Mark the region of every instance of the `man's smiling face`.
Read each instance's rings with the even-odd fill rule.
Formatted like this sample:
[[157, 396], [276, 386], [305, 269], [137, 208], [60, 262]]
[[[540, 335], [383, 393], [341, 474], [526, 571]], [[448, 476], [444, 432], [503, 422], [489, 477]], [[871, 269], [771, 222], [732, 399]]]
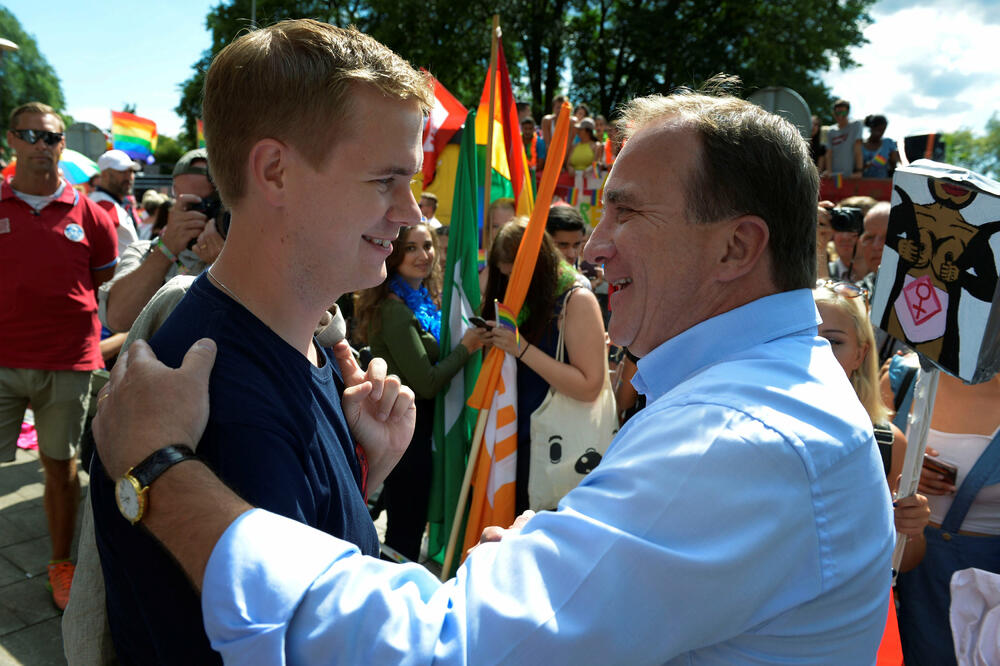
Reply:
[[616, 160], [604, 190], [604, 214], [585, 249], [584, 256], [587, 261], [604, 265], [606, 279], [616, 288], [610, 298], [611, 318], [608, 331], [613, 342], [641, 356], [704, 319], [699, 303], [709, 283], [703, 270], [709, 259], [710, 250], [708, 225], [688, 221], [686, 195], [687, 179], [698, 166], [701, 154], [700, 142], [692, 130], [671, 122], [657, 122], [640, 130], [629, 140]]

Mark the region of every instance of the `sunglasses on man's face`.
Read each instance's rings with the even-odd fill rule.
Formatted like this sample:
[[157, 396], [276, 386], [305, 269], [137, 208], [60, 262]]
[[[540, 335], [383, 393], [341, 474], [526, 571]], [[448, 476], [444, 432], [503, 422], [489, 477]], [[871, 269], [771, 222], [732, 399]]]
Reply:
[[20, 139], [32, 145], [36, 144], [40, 139], [49, 146], [53, 146], [59, 143], [63, 138], [63, 133], [40, 130], [27, 129], [25, 130], [11, 130], [12, 133]]

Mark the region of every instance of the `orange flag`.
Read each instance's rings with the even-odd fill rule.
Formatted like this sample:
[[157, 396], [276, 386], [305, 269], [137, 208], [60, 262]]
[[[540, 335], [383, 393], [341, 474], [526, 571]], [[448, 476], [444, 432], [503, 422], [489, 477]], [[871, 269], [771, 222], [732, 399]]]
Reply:
[[[463, 553], [477, 543], [482, 530], [489, 525], [509, 526], [514, 521], [514, 472], [516, 465], [516, 398], [512, 399], [516, 378], [516, 360], [494, 347], [487, 357], [468, 403], [473, 408], [490, 410], [483, 438], [483, 455], [478, 456], [472, 482], [471, 504], [466, 525]], [[516, 316], [521, 310], [531, 281], [546, 225], [546, 221], [567, 146], [571, 106], [565, 102], [560, 112], [534, 209], [517, 253], [503, 302]]]

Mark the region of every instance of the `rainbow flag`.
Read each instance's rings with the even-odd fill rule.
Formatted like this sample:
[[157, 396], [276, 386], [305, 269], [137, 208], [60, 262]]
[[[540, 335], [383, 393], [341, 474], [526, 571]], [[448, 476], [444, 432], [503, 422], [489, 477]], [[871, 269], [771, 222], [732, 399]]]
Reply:
[[519, 333], [517, 323], [517, 314], [511, 309], [497, 299], [494, 300], [496, 319], [498, 327], [505, 328], [514, 332], [516, 337], [516, 341], [519, 346]]
[[837, 173], [835, 176], [835, 184], [837, 189], [839, 189], [843, 187], [843, 177], [841, 173]]
[[[521, 130], [501, 40], [498, 40], [496, 77], [494, 95], [494, 106], [492, 116], [494, 125], [493, 136], [492, 175], [489, 197], [479, 197], [486, 208], [495, 199], [508, 197], [515, 199], [515, 210], [518, 215], [530, 215], [534, 207], [533, 192], [530, 181], [530, 173], [521, 135]], [[488, 141], [490, 89], [490, 76], [488, 72], [477, 112], [475, 128], [476, 142], [482, 155], [481, 159], [485, 164], [485, 154]], [[479, 174], [480, 186], [482, 189], [484, 174]]]
[[150, 119], [144, 118], [125, 112], [111, 111], [111, 131], [113, 148], [122, 150], [133, 159], [145, 163], [149, 161], [156, 149], [157, 143], [157, 136], [156, 123]]
[[885, 166], [888, 162], [888, 160], [883, 154], [879, 153], [874, 156], [873, 162], [881, 166]]
[[202, 119], [197, 119], [196, 123], [197, 125], [197, 147], [201, 148], [205, 147], [204, 125]]

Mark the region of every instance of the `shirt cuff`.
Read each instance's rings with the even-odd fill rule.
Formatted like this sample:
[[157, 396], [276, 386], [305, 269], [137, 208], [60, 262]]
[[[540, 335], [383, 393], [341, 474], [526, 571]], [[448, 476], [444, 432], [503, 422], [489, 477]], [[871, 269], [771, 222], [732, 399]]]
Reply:
[[354, 545], [297, 522], [260, 509], [253, 509], [244, 513], [231, 524], [213, 548], [203, 580], [202, 603], [205, 627], [213, 647], [227, 659], [253, 655], [255, 663], [267, 663], [261, 650], [279, 658], [269, 663], [282, 663], [280, 657], [284, 650], [284, 636], [289, 622], [304, 595], [318, 577], [340, 558], [360, 552]]

